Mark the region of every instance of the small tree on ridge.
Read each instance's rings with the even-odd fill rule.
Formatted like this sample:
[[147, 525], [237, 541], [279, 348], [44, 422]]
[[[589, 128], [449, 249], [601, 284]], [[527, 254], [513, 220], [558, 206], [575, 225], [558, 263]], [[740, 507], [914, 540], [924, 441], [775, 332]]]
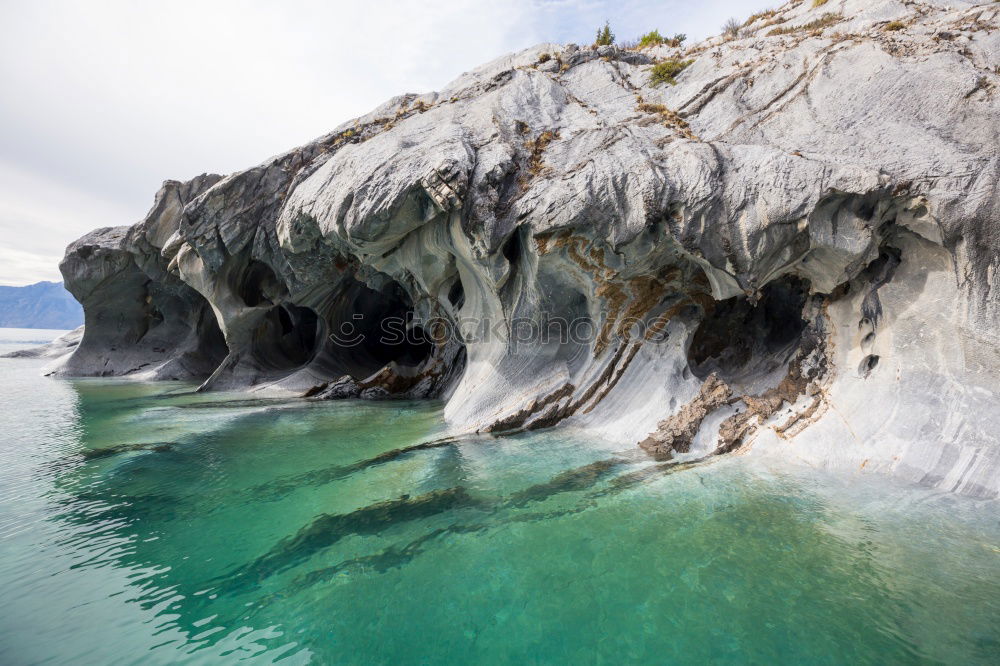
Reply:
[[595, 45], [599, 46], [612, 45], [615, 40], [615, 36], [611, 29], [608, 21], [606, 21], [605, 26], [597, 30], [595, 41]]

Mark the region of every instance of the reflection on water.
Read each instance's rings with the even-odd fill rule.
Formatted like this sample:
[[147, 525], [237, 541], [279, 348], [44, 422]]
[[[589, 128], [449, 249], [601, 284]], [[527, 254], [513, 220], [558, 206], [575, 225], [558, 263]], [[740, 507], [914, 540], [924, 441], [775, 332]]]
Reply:
[[657, 463], [565, 430], [504, 439], [444, 437], [439, 406], [404, 403], [302, 403], [193, 393], [187, 385], [49, 381], [38, 376], [39, 362], [0, 360], [0, 397], [8, 408], [0, 419], [0, 537], [0, 583], [7, 599], [0, 617], [0, 663], [215, 663], [245, 658], [267, 663], [513, 663], [673, 662], [872, 663], [919, 661], [996, 664], [1000, 656], [1000, 533], [995, 506], [889, 484], [885, 479], [844, 479], [796, 469], [764, 469], [744, 458], [681, 466]]

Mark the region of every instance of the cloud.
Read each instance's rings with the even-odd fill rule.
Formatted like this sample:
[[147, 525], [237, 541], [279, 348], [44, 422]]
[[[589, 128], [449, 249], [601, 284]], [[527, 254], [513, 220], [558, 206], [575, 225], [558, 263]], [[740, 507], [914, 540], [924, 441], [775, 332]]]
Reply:
[[[471, 0], [319, 1], [183, 0], [161, 3], [106, 0], [97, 4], [66, 0], [0, 3], [0, 87], [5, 93], [0, 109], [0, 163], [31, 181], [30, 196], [18, 186], [0, 181], [0, 247], [58, 257], [68, 242], [90, 227], [130, 223], [142, 217], [163, 179], [187, 179], [203, 172], [229, 173], [306, 142], [399, 93], [440, 89], [459, 74], [505, 53], [545, 41], [586, 43], [606, 17], [622, 39], [656, 28], [700, 37], [715, 31], [729, 14], [745, 14], [768, 3], [737, 0], [702, 0], [698, 3], [656, 0], [511, 0], [505, 4]], [[28, 239], [16, 231], [27, 223], [45, 231]], [[0, 264], [0, 280], [11, 280], [13, 264]]]
[[0, 275], [0, 286], [19, 286], [44, 281], [58, 282], [62, 280], [56, 267], [61, 256], [44, 255], [21, 251], [0, 246], [0, 266], [4, 267]]
[[61, 281], [58, 265], [66, 245], [85, 233], [98, 227], [113, 226], [135, 222], [143, 216], [116, 201], [104, 199], [87, 191], [0, 161], [0, 284], [27, 284], [42, 280]]

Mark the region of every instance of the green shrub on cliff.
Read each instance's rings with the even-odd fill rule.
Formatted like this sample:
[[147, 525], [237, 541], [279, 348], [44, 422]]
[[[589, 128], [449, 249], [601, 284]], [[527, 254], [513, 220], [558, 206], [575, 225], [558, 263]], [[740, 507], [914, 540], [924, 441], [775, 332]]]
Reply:
[[671, 37], [664, 37], [656, 29], [641, 36], [638, 42], [638, 48], [643, 48], [660, 45], [665, 45], [671, 47], [680, 47], [682, 43], [686, 40], [686, 35], [678, 33]]
[[671, 58], [664, 61], [653, 66], [650, 73], [650, 84], [654, 86], [664, 83], [672, 85], [676, 85], [676, 77], [686, 68], [694, 62], [694, 60], [683, 60]]

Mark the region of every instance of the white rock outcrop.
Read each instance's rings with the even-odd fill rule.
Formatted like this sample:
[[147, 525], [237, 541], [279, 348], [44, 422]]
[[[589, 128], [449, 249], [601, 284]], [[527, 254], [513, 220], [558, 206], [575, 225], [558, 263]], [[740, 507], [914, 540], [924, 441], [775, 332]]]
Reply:
[[[441, 92], [398, 97], [322, 138], [237, 174], [166, 183], [149, 215], [135, 226], [97, 230], [71, 245], [61, 266], [67, 287], [86, 308], [85, 338], [59, 371], [67, 375], [127, 375], [145, 378], [199, 378], [205, 389], [251, 387], [323, 398], [441, 397], [454, 430], [502, 432], [564, 424], [586, 428], [666, 458], [742, 450], [829, 466], [882, 471], [935, 487], [988, 498], [1000, 494], [1000, 185], [1000, 3], [955, 1], [832, 0], [819, 7], [796, 1], [747, 24], [735, 39], [714, 38], [686, 50], [663, 47], [641, 51], [543, 44], [466, 73]], [[688, 62], [674, 85], [649, 83], [655, 62]]]

